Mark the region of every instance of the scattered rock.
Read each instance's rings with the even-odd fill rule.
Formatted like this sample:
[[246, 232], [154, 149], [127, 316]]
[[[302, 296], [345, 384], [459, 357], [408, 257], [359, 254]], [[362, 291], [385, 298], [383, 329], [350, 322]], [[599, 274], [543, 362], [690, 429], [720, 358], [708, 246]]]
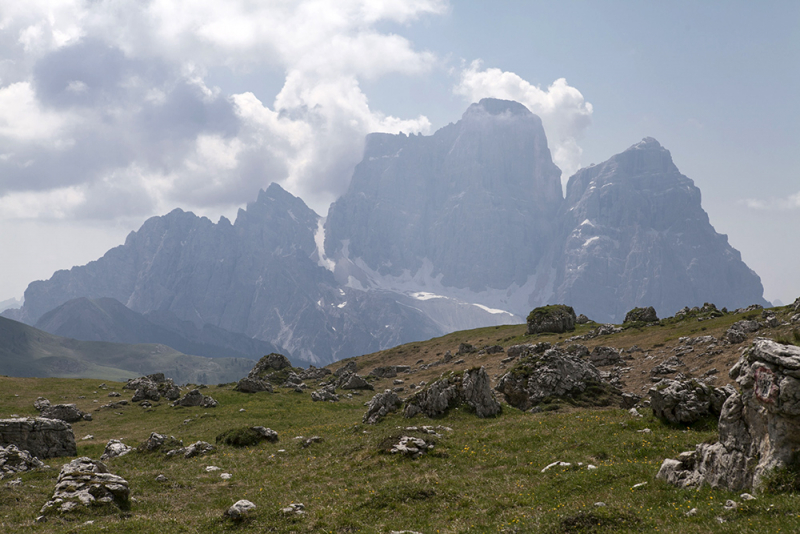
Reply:
[[255, 393], [263, 391], [273, 392], [272, 385], [268, 382], [258, 379], [246, 377], [240, 379], [235, 388], [238, 391], [245, 393]]
[[730, 386], [723, 388], [713, 388], [701, 382], [694, 380], [683, 381], [665, 380], [649, 390], [650, 404], [655, 416], [671, 424], [689, 425], [711, 415], [718, 416], [726, 399], [736, 391]]
[[212, 408], [218, 406], [218, 402], [211, 397], [202, 395], [198, 389], [193, 389], [171, 405], [176, 406], [191, 407], [198, 406], [208, 408]]
[[75, 404], [57, 404], [55, 405], [46, 405], [41, 411], [41, 417], [49, 419], [56, 419], [71, 423], [83, 420], [85, 413], [78, 409]]
[[183, 447], [183, 442], [177, 439], [173, 436], [168, 436], [154, 432], [137, 448], [141, 452], [148, 452], [161, 451], [166, 452]]
[[546, 399], [570, 397], [572, 399], [582, 398], [588, 405], [606, 405], [618, 402], [619, 394], [614, 388], [607, 384], [603, 385], [600, 373], [596, 367], [590, 363], [569, 354], [558, 348], [551, 348], [542, 353], [531, 352], [518, 359], [514, 367], [499, 379], [495, 389], [504, 395], [506, 402], [525, 412]]
[[307, 448], [313, 444], [320, 443], [324, 442], [324, 438], [323, 438], [319, 436], [313, 436], [303, 440], [301, 443], [301, 447], [303, 448]]
[[379, 378], [393, 378], [397, 376], [397, 371], [396, 366], [382, 366], [375, 368], [370, 372], [368, 376], [373, 376]]
[[10, 444], [4, 447], [0, 445], [0, 480], [6, 476], [35, 469], [47, 467], [38, 458], [30, 454], [28, 451], [19, 449], [15, 444]]
[[204, 441], [198, 441], [186, 447], [177, 448], [167, 452], [167, 456], [173, 456], [182, 455], [187, 459], [192, 457], [204, 455], [214, 450], [214, 447], [210, 444]]
[[583, 314], [579, 314], [575, 320], [576, 324], [585, 324], [589, 322], [590, 322], [590, 320], [587, 316]]
[[418, 458], [430, 450], [434, 448], [433, 444], [427, 442], [423, 439], [411, 436], [401, 436], [396, 444], [394, 444], [390, 450], [390, 454], [399, 454], [410, 457], [414, 459]]
[[395, 392], [387, 389], [382, 393], [376, 394], [367, 404], [368, 408], [362, 419], [363, 423], [368, 424], [376, 424], [389, 413], [397, 410], [402, 406], [402, 402]]
[[744, 501], [749, 501], [756, 500], [756, 497], [748, 493], [742, 493], [740, 496], [740, 498]]
[[228, 508], [224, 514], [224, 516], [235, 521], [240, 521], [250, 516], [256, 509], [256, 505], [250, 501], [242, 499], [238, 501]]
[[21, 449], [40, 459], [65, 456], [76, 456], [77, 448], [71, 425], [62, 420], [37, 417], [31, 418], [0, 419], [0, 446], [7, 446], [12, 444]]
[[564, 305], [551, 305], [536, 308], [530, 312], [527, 318], [527, 335], [549, 332], [561, 333], [575, 329], [576, 316], [572, 307]]
[[747, 334], [755, 332], [760, 328], [759, 322], [752, 320], [741, 320], [733, 324], [725, 333], [725, 337], [730, 343], [735, 344], [743, 342], [747, 339]]
[[640, 322], [651, 323], [659, 321], [655, 310], [651, 305], [650, 307], [644, 308], [637, 307], [627, 312], [623, 323]]
[[374, 387], [363, 378], [355, 373], [345, 373], [340, 376], [337, 386], [338, 388], [348, 390], [359, 389], [374, 390]]
[[589, 356], [589, 361], [597, 367], [616, 365], [622, 361], [622, 357], [621, 350], [612, 347], [600, 346], [596, 346], [591, 352]]
[[254, 426], [252, 427], [243, 427], [228, 430], [216, 436], [216, 443], [239, 447], [253, 446], [263, 441], [276, 442], [279, 440], [277, 432], [268, 428], [261, 426]]
[[168, 481], [168, 479], [165, 475], [161, 474], [160, 474], [156, 476], [155, 480], [162, 483]]
[[641, 413], [639, 413], [637, 409], [634, 407], [633, 407], [628, 410], [628, 411], [631, 416], [635, 417], [639, 417], [639, 418], [643, 417]]
[[353, 360], [351, 360], [336, 370], [333, 374], [337, 377], [341, 377], [347, 374], [353, 374], [357, 372], [357, 363]]
[[127, 446], [119, 440], [115, 439], [111, 439], [107, 444], [103, 453], [100, 458], [102, 461], [106, 461], [110, 459], [125, 455], [132, 451], [132, 447]]
[[474, 345], [467, 343], [460, 343], [459, 347], [456, 353], [458, 355], [470, 354], [478, 352], [478, 349]]
[[42, 514], [57, 512], [68, 512], [81, 506], [112, 505], [124, 510], [129, 508], [129, 491], [128, 482], [121, 477], [110, 473], [105, 464], [87, 457], [82, 457], [71, 461], [63, 466], [57, 480], [54, 493], [50, 500], [40, 509]]
[[404, 413], [405, 417], [412, 417], [418, 413], [422, 413], [429, 417], [435, 417], [443, 415], [450, 409], [465, 404], [471, 407], [479, 417], [491, 417], [500, 413], [501, 407], [497, 401], [490, 387], [489, 378], [484, 367], [466, 370], [462, 373], [451, 372], [443, 376], [407, 399]]
[[131, 402], [138, 402], [145, 400], [159, 401], [162, 396], [172, 401], [178, 399], [180, 395], [180, 390], [174, 383], [172, 379], [168, 378], [162, 373], [155, 373], [153, 374], [129, 380], [122, 389], [134, 390], [134, 395]]
[[231, 479], [233, 475], [229, 473], [221, 473], [220, 476], [221, 479], [225, 480], [229, 480]]
[[47, 399], [42, 397], [38, 397], [36, 401], [34, 401], [33, 405], [36, 410], [41, 412], [42, 410], [51, 405], [51, 402]]
[[303, 503], [293, 503], [285, 507], [280, 510], [286, 515], [301, 515], [305, 514], [304, 505]]
[[731, 394], [724, 403], [719, 420], [719, 442], [699, 444], [694, 451], [680, 453], [678, 459], [665, 459], [656, 477], [682, 487], [706, 484], [734, 491], [749, 488], [759, 489], [765, 481], [765, 477], [774, 470], [791, 465], [800, 446], [800, 355], [800, 347], [784, 345], [765, 339], [757, 339], [742, 355], [729, 374], [740, 386], [742, 392]]
[[322, 388], [311, 393], [311, 399], [315, 402], [324, 401], [339, 402], [339, 396], [335, 392], [335, 386], [331, 384], [323, 387]]

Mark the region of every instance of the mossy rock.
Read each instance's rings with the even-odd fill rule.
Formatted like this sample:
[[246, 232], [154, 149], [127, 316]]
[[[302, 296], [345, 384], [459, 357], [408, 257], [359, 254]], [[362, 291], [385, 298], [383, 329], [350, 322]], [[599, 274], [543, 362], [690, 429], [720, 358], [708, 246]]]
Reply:
[[560, 333], [575, 330], [575, 323], [577, 318], [573, 308], [570, 306], [558, 304], [539, 307], [531, 311], [527, 318], [527, 334], [552, 333]]

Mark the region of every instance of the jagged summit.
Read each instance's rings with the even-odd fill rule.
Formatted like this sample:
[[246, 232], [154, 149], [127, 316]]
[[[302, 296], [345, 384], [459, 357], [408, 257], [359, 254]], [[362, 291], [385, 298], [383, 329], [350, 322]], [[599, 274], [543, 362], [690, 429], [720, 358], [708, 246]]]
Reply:
[[568, 182], [566, 199], [562, 194], [559, 168], [554, 165], [540, 119], [519, 102], [485, 98], [467, 109], [462, 118], [429, 136], [370, 134], [347, 191], [331, 206], [326, 220], [277, 184], [271, 184], [238, 213], [234, 223], [221, 218], [218, 224], [181, 210], [150, 219], [121, 246], [85, 266], [57, 272], [50, 280], [30, 283], [23, 308], [5, 314], [30, 323], [70, 299], [112, 297], [138, 313], [168, 312], [200, 329], [208, 325], [285, 347], [296, 359], [314, 363], [327, 362], [461, 329], [519, 321], [533, 308], [553, 302], [564, 303], [597, 321], [619, 321], [635, 306], [653, 306], [661, 317], [671, 315], [681, 308], [711, 302], [727, 308], [766, 303], [759, 278], [742, 262], [740, 254], [712, 227], [702, 206], [699, 188], [675, 166], [669, 151], [649, 136], [602, 163], [579, 170]]

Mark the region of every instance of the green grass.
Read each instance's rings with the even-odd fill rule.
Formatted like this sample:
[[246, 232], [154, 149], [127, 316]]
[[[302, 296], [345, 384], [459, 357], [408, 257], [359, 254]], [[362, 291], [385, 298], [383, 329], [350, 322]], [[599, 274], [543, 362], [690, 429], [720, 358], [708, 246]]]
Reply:
[[[380, 533], [405, 529], [428, 533], [477, 532], [790, 532], [800, 530], [797, 494], [764, 495], [730, 513], [721, 507], [727, 499], [741, 500], [733, 493], [709, 488], [679, 489], [653, 479], [662, 461], [717, 435], [714, 429], [668, 427], [650, 416], [636, 420], [621, 409], [563, 407], [560, 411], [526, 414], [505, 405], [500, 417], [482, 420], [458, 408], [434, 422], [419, 416], [409, 421], [394, 413], [374, 427], [360, 424], [367, 395], [335, 403], [312, 403], [308, 394], [279, 389], [279, 393], [242, 394], [224, 386], [203, 390], [221, 403], [217, 409], [172, 408], [162, 401], [149, 411], [134, 405], [115, 410], [93, 411], [94, 421], [73, 424], [80, 454], [98, 458], [109, 438], [123, 438], [130, 446], [138, 445], [154, 431], [182, 439], [186, 445], [200, 439], [213, 443], [216, 436], [229, 429], [261, 425], [277, 430], [281, 441], [242, 448], [220, 444], [212, 455], [189, 460], [136, 452], [108, 461], [109, 468], [129, 481], [133, 500], [129, 510], [104, 515], [90, 511], [74, 517], [55, 517], [42, 524], [33, 521], [51, 494], [60, 466], [70, 459], [49, 459], [52, 469], [22, 474], [21, 488], [0, 487], [0, 533], [185, 532], [351, 532]], [[31, 404], [41, 393], [58, 402], [75, 402], [85, 411], [108, 401], [97, 380], [0, 378], [0, 416], [36, 414]], [[453, 432], [440, 430], [441, 437], [414, 434], [435, 442], [435, 449], [416, 461], [386, 453], [387, 438], [410, 433], [396, 427], [425, 424], [449, 426]], [[239, 525], [222, 519], [223, 510], [241, 498], [257, 504], [255, 516]], [[292, 502], [303, 502], [307, 513], [303, 516], [284, 516], [279, 510]], [[295, 437], [315, 435], [325, 439], [304, 449]], [[542, 468], [555, 461], [571, 462], [571, 467]], [[223, 471], [207, 473], [206, 465], [218, 465]], [[229, 472], [234, 477], [225, 482], [218, 473]], [[699, 510], [695, 517], [684, 516], [691, 507]], [[154, 481], [160, 473], [169, 479], [165, 483]], [[79, 441], [86, 433], [95, 435], [93, 440]], [[120, 391], [121, 384], [109, 384], [109, 389]], [[652, 433], [636, 432], [649, 427]]]

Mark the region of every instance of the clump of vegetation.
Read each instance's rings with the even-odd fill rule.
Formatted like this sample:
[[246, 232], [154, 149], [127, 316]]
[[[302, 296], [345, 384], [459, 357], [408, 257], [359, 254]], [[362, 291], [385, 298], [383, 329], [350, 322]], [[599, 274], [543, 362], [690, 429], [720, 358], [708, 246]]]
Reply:
[[589, 511], [580, 511], [574, 514], [568, 516], [561, 520], [559, 527], [555, 532], [567, 534], [588, 534], [604, 532], [618, 532], [627, 530], [636, 527], [640, 524], [640, 520], [634, 515], [628, 512], [618, 510], [612, 507], [603, 506], [599, 506], [594, 509]]
[[223, 432], [216, 436], [216, 443], [228, 445], [236, 447], [248, 447], [256, 445], [267, 438], [262, 434], [250, 427], [240, 427]]
[[800, 492], [800, 458], [796, 455], [790, 462], [785, 465], [775, 468], [770, 471], [763, 477], [762, 488], [764, 492], [775, 494], [792, 494]]

